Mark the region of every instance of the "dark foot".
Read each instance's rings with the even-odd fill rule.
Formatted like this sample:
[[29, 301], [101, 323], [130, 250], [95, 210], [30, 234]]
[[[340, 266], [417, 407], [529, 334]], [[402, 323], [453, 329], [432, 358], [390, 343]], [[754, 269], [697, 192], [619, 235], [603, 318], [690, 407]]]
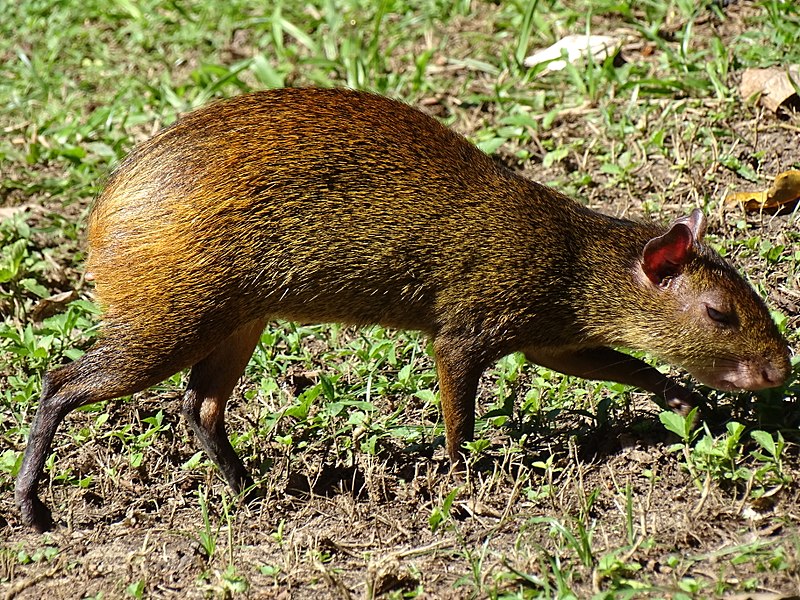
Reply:
[[50, 530], [53, 526], [52, 514], [49, 508], [34, 495], [32, 498], [16, 499], [21, 516], [22, 523], [27, 526], [32, 527], [40, 533]]
[[694, 391], [689, 390], [676, 384], [675, 386], [667, 390], [665, 396], [665, 403], [667, 408], [685, 417], [690, 411], [696, 407], [703, 407], [706, 403], [706, 399], [700, 394]]
[[453, 474], [464, 474], [467, 470], [467, 463], [469, 456], [469, 451], [460, 444], [458, 444], [455, 450], [452, 449], [448, 450], [448, 453], [450, 461], [450, 472]]

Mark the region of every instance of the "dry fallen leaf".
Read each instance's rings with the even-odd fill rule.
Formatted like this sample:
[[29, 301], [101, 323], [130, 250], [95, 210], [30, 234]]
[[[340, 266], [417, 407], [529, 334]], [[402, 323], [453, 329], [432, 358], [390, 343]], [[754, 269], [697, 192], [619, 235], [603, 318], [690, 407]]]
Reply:
[[547, 48], [539, 51], [523, 60], [523, 65], [529, 68], [545, 62], [552, 61], [545, 67], [545, 71], [555, 71], [562, 70], [567, 64], [562, 58], [562, 50], [566, 51], [568, 60], [573, 64], [581, 58], [591, 54], [595, 60], [599, 62], [604, 60], [609, 56], [615, 53], [619, 43], [619, 39], [613, 36], [585, 35], [569, 35]]
[[790, 208], [790, 205], [800, 199], [800, 170], [791, 170], [778, 174], [771, 188], [767, 190], [744, 192], [731, 192], [725, 199], [725, 203], [739, 203], [743, 205], [746, 211], [751, 212], [769, 211], [767, 212], [777, 211], [783, 208]]
[[39, 322], [46, 318], [51, 316], [64, 309], [68, 303], [76, 299], [78, 295], [74, 289], [69, 291], [56, 294], [47, 298], [40, 299], [33, 308], [31, 317], [34, 321]]
[[746, 100], [756, 94], [760, 94], [759, 101], [762, 105], [774, 112], [785, 102], [796, 95], [796, 91], [792, 81], [800, 83], [800, 65], [792, 65], [787, 67], [775, 67], [764, 69], [746, 69], [743, 73], [739, 88], [741, 96]]
[[21, 205], [8, 207], [0, 207], [0, 221], [10, 218], [15, 215], [26, 211], [26, 210], [32, 206], [29, 204], [25, 204]]

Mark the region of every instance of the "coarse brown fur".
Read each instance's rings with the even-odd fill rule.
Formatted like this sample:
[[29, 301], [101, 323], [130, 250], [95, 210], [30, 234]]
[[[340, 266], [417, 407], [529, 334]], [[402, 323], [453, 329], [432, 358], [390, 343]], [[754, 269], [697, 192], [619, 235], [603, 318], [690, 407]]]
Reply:
[[664, 228], [596, 214], [557, 192], [504, 169], [457, 134], [410, 106], [375, 95], [347, 90], [287, 89], [243, 95], [193, 112], [136, 149], [111, 176], [90, 217], [88, 269], [96, 283], [96, 298], [105, 310], [103, 338], [84, 357], [48, 375], [17, 486], [17, 500], [26, 522], [42, 530], [50, 525], [50, 513], [36, 496], [36, 485], [55, 430], [66, 413], [79, 405], [139, 391], [182, 369], [193, 366], [183, 410], [204, 447], [237, 492], [251, 483], [246, 471], [231, 448], [224, 430], [224, 405], [269, 318], [314, 322], [374, 323], [423, 331], [433, 338], [450, 457], [457, 463], [474, 424], [474, 400], [478, 377], [488, 364], [511, 351], [523, 351], [533, 361], [567, 373], [630, 383], [654, 392], [677, 410], [688, 410], [692, 394], [644, 363], [610, 348], [642, 349], [682, 366], [712, 386], [754, 389], [782, 384], [789, 374], [788, 349], [760, 298], [731, 266], [701, 242], [705, 221], [699, 211]]

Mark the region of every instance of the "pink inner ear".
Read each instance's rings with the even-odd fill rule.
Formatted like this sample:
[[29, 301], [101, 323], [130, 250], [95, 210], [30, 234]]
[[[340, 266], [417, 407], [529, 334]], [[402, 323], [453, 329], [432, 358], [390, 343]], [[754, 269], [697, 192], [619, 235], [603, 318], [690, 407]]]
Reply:
[[694, 234], [692, 230], [686, 223], [676, 222], [666, 234], [652, 239], [645, 246], [643, 254], [643, 269], [649, 280], [658, 285], [662, 285], [667, 278], [677, 275], [681, 272], [692, 256], [693, 250]]

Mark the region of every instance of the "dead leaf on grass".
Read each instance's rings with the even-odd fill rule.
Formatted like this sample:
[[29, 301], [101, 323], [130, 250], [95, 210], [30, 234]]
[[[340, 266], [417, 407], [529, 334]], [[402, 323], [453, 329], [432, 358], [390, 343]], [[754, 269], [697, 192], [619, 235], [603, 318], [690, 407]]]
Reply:
[[31, 316], [35, 322], [39, 322], [46, 318], [55, 314], [61, 310], [70, 302], [76, 299], [79, 296], [75, 290], [59, 293], [46, 298], [40, 299], [33, 308]]
[[741, 96], [746, 100], [759, 93], [759, 103], [775, 113], [781, 105], [791, 98], [796, 97], [797, 93], [793, 82], [800, 83], [800, 65], [791, 65], [786, 67], [774, 67], [763, 69], [746, 69], [743, 73], [739, 88]]
[[783, 210], [791, 210], [800, 198], [800, 170], [790, 170], [779, 174], [776, 178], [772, 187], [766, 190], [742, 192], [731, 192], [725, 197], [725, 202], [729, 204], [742, 204], [747, 212], [777, 212]]
[[32, 204], [22, 204], [22, 205], [6, 207], [0, 207], [0, 221], [10, 218], [17, 214], [24, 212], [29, 208], [31, 208]]
[[566, 68], [566, 63], [562, 58], [562, 51], [566, 51], [567, 58], [571, 64], [591, 54], [595, 61], [601, 62], [616, 52], [620, 42], [619, 38], [612, 36], [588, 35], [570, 35], [563, 38], [551, 46], [525, 58], [523, 62], [524, 66], [530, 68], [542, 63], [549, 62], [545, 67], [545, 71], [557, 71]]

